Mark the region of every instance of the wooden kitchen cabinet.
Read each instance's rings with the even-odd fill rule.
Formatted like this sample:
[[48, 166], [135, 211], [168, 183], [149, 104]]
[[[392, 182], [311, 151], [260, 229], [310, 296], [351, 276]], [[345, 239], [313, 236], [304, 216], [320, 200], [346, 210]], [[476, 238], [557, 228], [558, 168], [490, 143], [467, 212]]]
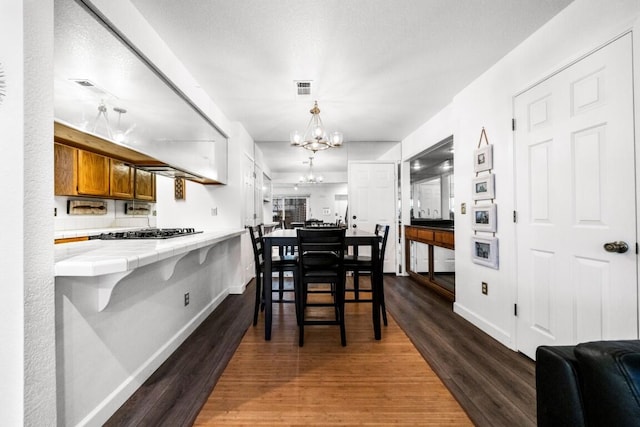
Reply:
[[156, 195], [155, 188], [156, 190], [155, 174], [144, 170], [139, 169], [135, 169], [135, 186], [134, 195], [135, 199], [149, 201], [156, 201]]
[[146, 171], [138, 170], [124, 162], [87, 151], [55, 142], [54, 147], [54, 193], [58, 196], [89, 196], [114, 199], [135, 199], [154, 202], [156, 198], [156, 189], [155, 174]]
[[96, 154], [66, 146], [59, 144], [54, 144], [55, 180], [54, 186], [55, 190], [55, 195], [75, 195], [98, 196], [109, 196], [109, 165], [109, 158]]
[[111, 159], [110, 164], [110, 195], [116, 198], [132, 199], [134, 196], [134, 179], [135, 169], [120, 160]]

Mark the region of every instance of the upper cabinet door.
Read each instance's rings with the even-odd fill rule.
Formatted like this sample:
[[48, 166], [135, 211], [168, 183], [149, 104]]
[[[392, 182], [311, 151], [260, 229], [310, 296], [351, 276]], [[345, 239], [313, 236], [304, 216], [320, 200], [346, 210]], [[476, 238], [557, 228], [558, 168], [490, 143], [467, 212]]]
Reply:
[[134, 194], [134, 169], [130, 166], [119, 160], [111, 159], [110, 176], [110, 192], [111, 196], [121, 198], [133, 198]]
[[141, 200], [152, 201], [156, 201], [155, 186], [155, 174], [144, 170], [136, 169], [135, 172], [135, 198]]
[[109, 158], [82, 150], [77, 150], [78, 172], [77, 192], [80, 195], [109, 196]]

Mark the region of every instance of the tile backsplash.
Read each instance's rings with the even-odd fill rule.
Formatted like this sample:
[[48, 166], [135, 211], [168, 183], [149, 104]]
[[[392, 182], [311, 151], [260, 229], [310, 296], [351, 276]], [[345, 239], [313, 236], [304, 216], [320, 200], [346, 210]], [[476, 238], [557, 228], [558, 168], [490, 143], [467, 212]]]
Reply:
[[151, 214], [147, 215], [125, 215], [125, 203], [131, 203], [131, 200], [115, 200], [93, 199], [96, 200], [102, 200], [107, 202], [107, 213], [104, 215], [71, 215], [67, 214], [67, 201], [70, 199], [76, 200], [78, 198], [73, 198], [62, 196], [56, 196], [54, 205], [56, 212], [55, 221], [55, 231], [60, 231], [84, 229], [96, 229], [116, 227], [156, 227], [156, 216], [152, 215], [155, 209], [155, 204], [151, 203]]

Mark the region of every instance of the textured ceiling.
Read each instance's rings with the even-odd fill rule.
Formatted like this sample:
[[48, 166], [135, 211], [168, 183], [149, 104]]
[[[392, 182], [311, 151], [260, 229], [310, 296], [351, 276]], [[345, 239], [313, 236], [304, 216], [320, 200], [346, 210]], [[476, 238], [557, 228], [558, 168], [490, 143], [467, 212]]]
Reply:
[[[313, 101], [317, 99], [326, 128], [343, 131], [346, 141], [400, 141], [448, 104], [457, 93], [566, 6], [571, 0], [186, 0], [131, 0], [216, 103], [230, 119], [240, 121], [261, 148], [268, 142], [286, 142], [292, 129], [304, 130]], [[295, 99], [294, 80], [312, 80], [315, 92], [309, 99]], [[272, 171], [285, 171], [291, 160], [281, 154], [274, 158], [264, 155]], [[295, 160], [305, 159], [308, 153], [300, 153]]]

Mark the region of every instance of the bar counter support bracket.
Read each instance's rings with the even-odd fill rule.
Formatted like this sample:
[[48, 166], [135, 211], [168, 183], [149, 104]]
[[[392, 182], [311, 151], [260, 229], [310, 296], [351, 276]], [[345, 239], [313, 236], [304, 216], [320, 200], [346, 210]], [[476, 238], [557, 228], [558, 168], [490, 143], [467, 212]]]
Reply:
[[99, 277], [98, 282], [98, 311], [100, 312], [104, 310], [110, 302], [113, 291], [116, 286], [119, 282], [130, 274], [131, 274], [133, 270], [130, 270], [122, 272], [109, 274]]

